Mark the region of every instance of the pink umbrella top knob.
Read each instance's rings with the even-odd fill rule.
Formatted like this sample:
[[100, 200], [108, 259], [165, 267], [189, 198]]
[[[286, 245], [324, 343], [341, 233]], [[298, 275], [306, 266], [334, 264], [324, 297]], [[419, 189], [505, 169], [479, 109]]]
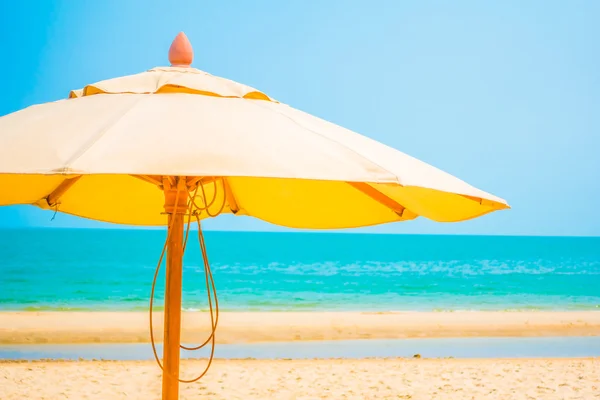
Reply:
[[175, 37], [172, 43], [168, 55], [171, 66], [178, 67], [189, 67], [193, 60], [193, 51], [192, 46], [185, 33], [181, 32]]

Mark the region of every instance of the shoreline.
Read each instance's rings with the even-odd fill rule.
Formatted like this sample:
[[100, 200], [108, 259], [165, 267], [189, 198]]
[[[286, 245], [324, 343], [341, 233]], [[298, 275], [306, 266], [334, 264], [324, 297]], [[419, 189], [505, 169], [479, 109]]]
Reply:
[[[338, 340], [371, 339], [503, 337], [594, 336], [600, 336], [600, 311], [470, 311], [434, 312], [407, 311], [389, 312], [253, 312], [221, 312], [217, 334], [217, 344]], [[2, 311], [0, 315], [0, 344], [68, 344], [91, 343], [149, 343], [148, 312], [60, 311]], [[210, 317], [207, 312], [183, 312], [182, 317], [182, 343], [203, 341], [209, 335]], [[162, 312], [155, 312], [154, 317], [154, 329], [156, 341], [162, 342]]]
[[[550, 358], [565, 359], [596, 357], [600, 359], [600, 336], [571, 337], [528, 337], [430, 338], [347, 340], [325, 341], [242, 343], [244, 344], [218, 344], [215, 349], [215, 359], [240, 360], [244, 359], [265, 360], [340, 359], [403, 359], [416, 358], [439, 359], [528, 359]], [[152, 354], [149, 343], [111, 343], [99, 344], [56, 344], [0, 345], [0, 359], [19, 360], [111, 360], [128, 361], [151, 360]], [[206, 359], [210, 353], [208, 348], [199, 352], [183, 352], [180, 359], [195, 360]], [[157, 343], [157, 354], [162, 354], [162, 344]]]

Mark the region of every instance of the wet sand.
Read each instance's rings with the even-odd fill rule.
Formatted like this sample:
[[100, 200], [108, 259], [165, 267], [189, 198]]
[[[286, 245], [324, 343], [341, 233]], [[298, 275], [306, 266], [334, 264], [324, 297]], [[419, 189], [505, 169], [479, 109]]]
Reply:
[[[600, 336], [600, 311], [580, 312], [229, 312], [221, 313], [217, 337], [218, 344], [289, 341], [416, 338], [487, 337], [596, 336]], [[143, 312], [0, 312], [0, 344], [119, 343], [143, 343], [149, 341], [148, 314]], [[209, 331], [210, 322], [208, 313], [188, 312], [183, 315], [182, 341], [191, 343], [205, 340]], [[162, 313], [155, 313], [155, 334], [158, 342], [162, 340]]]
[[[374, 359], [352, 360], [216, 360], [208, 374], [198, 383], [181, 385], [181, 399], [442, 399], [512, 399], [600, 399], [600, 358], [588, 359], [537, 359], [523, 360], [497, 359], [475, 360], [440, 359]], [[151, 361], [110, 362], [104, 361], [70, 362], [46, 361], [42, 362], [0, 362], [0, 398], [4, 400], [23, 399], [159, 399], [161, 386], [160, 369]], [[187, 378], [203, 370], [206, 361], [183, 361], [181, 374]]]

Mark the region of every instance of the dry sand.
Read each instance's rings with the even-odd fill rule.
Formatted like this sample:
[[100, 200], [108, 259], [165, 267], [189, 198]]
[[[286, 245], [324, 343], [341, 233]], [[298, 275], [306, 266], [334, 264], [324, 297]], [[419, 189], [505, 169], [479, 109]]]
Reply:
[[[554, 336], [600, 336], [600, 311], [583, 312], [352, 312], [233, 312], [221, 313], [217, 337], [219, 343], [319, 340], [367, 339], [512, 336], [517, 337]], [[149, 341], [147, 312], [1, 312], [0, 317], [0, 344], [51, 343], [133, 343]], [[187, 342], [197, 342], [206, 338], [210, 324], [208, 313], [188, 312], [183, 315], [182, 341]], [[155, 316], [155, 329], [157, 340], [162, 341], [162, 315], [158, 312]]]
[[[182, 399], [422, 399], [600, 399], [600, 358], [589, 359], [480, 360], [428, 359], [298, 360], [216, 360], [207, 376], [198, 383], [181, 385]], [[523, 336], [581, 336], [600, 335], [600, 312], [389, 312], [385, 313], [351, 312], [296, 313], [292, 312], [246, 313], [222, 313], [217, 337], [220, 343], [371, 338]], [[0, 362], [0, 399], [160, 399], [161, 371], [153, 362], [90, 361], [74, 362], [47, 361], [31, 362], [6, 362]], [[127, 343], [148, 341], [148, 317], [146, 313], [122, 312], [2, 312], [0, 316], [0, 343]], [[206, 337], [209, 321], [207, 313], [185, 313], [183, 341], [195, 342]], [[187, 378], [204, 369], [205, 361], [186, 361], [182, 364], [182, 376]], [[158, 340], [162, 337], [161, 315], [156, 313], [156, 329]]]
[[[511, 399], [576, 399], [587, 400], [600, 399], [600, 359], [472, 360], [442, 359], [369, 359], [365, 360], [216, 360], [207, 376], [197, 383], [181, 385], [181, 399], [398, 399]], [[159, 399], [161, 386], [160, 369], [152, 362], [89, 362], [62, 362], [0, 363], [0, 400], [18, 399]], [[205, 361], [183, 361], [182, 374], [187, 377], [203, 369]]]

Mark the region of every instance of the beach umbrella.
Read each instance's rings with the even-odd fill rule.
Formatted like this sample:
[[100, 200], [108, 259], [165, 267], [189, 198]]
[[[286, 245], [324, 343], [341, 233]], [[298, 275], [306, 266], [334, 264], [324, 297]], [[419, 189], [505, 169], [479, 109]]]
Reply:
[[[224, 213], [251, 216], [271, 223], [294, 228], [339, 229], [410, 220], [420, 216], [439, 222], [463, 221], [509, 207], [506, 201], [476, 188], [434, 167], [378, 142], [279, 102], [260, 90], [192, 68], [193, 50], [185, 35], [180, 32], [169, 50], [170, 67], [159, 67], [134, 75], [101, 81], [71, 92], [68, 99], [29, 107], [0, 118], [0, 205], [28, 204], [95, 220], [132, 225], [167, 225], [166, 272], [163, 363], [163, 399], [177, 399], [178, 392], [181, 304], [182, 258], [191, 218], [199, 221]], [[214, 283], [209, 270], [206, 274], [209, 294]], [[210, 340], [214, 346], [216, 323], [213, 319]], [[207, 266], [206, 250], [200, 233], [201, 249]]]

